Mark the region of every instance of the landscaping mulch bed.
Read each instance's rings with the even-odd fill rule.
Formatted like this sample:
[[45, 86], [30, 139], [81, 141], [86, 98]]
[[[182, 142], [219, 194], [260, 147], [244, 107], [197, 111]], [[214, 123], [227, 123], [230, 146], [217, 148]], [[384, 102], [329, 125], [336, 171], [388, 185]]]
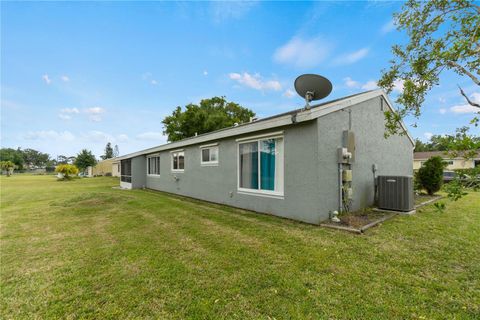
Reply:
[[376, 211], [373, 210], [373, 208], [367, 208], [360, 211], [341, 214], [337, 217], [341, 220], [339, 223], [331, 222], [331, 221], [323, 223], [322, 226], [343, 230], [355, 233], [363, 233], [367, 229], [393, 217], [396, 213]]
[[[403, 213], [392, 211], [384, 211], [374, 208], [367, 208], [359, 211], [341, 214], [338, 217], [341, 221], [337, 223], [329, 221], [321, 224], [322, 226], [351, 232], [360, 234], [369, 228], [377, 225], [393, 217], [398, 214], [402, 214]], [[443, 196], [422, 194], [415, 195], [414, 205], [415, 209], [433, 202], [442, 198]]]

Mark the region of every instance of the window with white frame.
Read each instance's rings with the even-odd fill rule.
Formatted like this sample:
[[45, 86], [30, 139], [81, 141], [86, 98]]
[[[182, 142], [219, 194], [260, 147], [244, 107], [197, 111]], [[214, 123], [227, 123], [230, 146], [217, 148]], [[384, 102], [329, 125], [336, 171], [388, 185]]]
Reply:
[[211, 146], [202, 146], [200, 147], [201, 153], [201, 165], [218, 165], [219, 159], [219, 151], [218, 146], [214, 145], [209, 145]]
[[160, 175], [160, 156], [156, 155], [158, 156], [153, 156], [147, 157], [147, 174], [150, 175]]
[[171, 153], [172, 159], [172, 167], [171, 165], [172, 171], [180, 172], [184, 171], [184, 160], [185, 162], [184, 155], [184, 151], [175, 151]]
[[238, 149], [238, 187], [239, 191], [260, 193], [281, 196], [283, 196], [284, 172], [284, 162], [283, 137], [275, 137], [263, 138], [243, 142], [239, 142]]

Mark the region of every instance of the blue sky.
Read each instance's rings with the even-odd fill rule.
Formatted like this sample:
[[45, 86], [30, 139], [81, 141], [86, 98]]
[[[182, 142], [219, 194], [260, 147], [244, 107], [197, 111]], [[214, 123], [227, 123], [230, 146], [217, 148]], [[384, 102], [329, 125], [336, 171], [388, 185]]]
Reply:
[[[204, 98], [222, 95], [251, 109], [260, 117], [276, 114], [302, 106], [304, 101], [293, 92], [293, 80], [302, 73], [316, 73], [324, 75], [332, 81], [334, 88], [328, 100], [374, 88], [382, 69], [388, 66], [391, 44], [405, 42], [405, 36], [392, 27], [391, 15], [401, 7], [400, 2], [207, 2], [199, 3], [147, 2], [25, 3], [1, 2], [1, 147], [34, 148], [54, 155], [73, 155], [83, 148], [90, 149], [99, 157], [108, 141], [118, 145], [122, 154], [165, 143], [166, 139], [162, 134], [162, 119], [175, 108]], [[480, 100], [480, 94], [469, 81], [446, 73], [440, 85], [429, 94], [420, 120], [405, 119], [412, 136], [425, 140], [430, 134], [447, 134], [468, 123], [473, 114], [458, 93], [457, 84], [462, 85], [471, 98]], [[417, 127], [410, 126], [416, 121]]]

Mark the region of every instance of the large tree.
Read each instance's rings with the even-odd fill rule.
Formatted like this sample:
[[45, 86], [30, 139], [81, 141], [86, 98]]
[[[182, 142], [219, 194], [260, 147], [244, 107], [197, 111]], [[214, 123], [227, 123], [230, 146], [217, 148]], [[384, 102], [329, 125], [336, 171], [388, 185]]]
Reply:
[[74, 165], [77, 167], [83, 172], [90, 166], [94, 166], [97, 162], [94, 155], [89, 151], [85, 149], [84, 149], [78, 154], [77, 154]]
[[110, 142], [109, 141], [106, 145], [104, 153], [104, 155], [100, 156], [102, 159], [103, 160], [109, 159], [114, 157], [114, 151], [112, 147]]
[[20, 170], [23, 169], [24, 163], [24, 159], [22, 150], [20, 148], [16, 149], [8, 148], [4, 148], [0, 149], [0, 161], [10, 161], [14, 163], [16, 167]]
[[50, 158], [50, 154], [40, 152], [36, 150], [27, 148], [22, 151], [23, 158], [26, 165], [30, 167], [41, 167], [46, 166]]
[[229, 102], [223, 97], [213, 97], [213, 98], [201, 100], [199, 105], [193, 104], [188, 104], [184, 110], [179, 106], [173, 111], [171, 115], [166, 117], [162, 122], [164, 125], [164, 134], [166, 134], [171, 142], [194, 136], [197, 134], [201, 134], [232, 126], [236, 123], [238, 124], [248, 122], [250, 118], [255, 116], [254, 112], [233, 102]]
[[[407, 43], [403, 45], [394, 45], [392, 49], [394, 57], [388, 70], [383, 70], [379, 85], [390, 92], [400, 84], [403, 89], [395, 101], [401, 106], [396, 113], [386, 112], [387, 126], [387, 135], [400, 132], [399, 122], [407, 115], [413, 115], [418, 118], [421, 114], [422, 105], [428, 92], [435, 86], [439, 84], [441, 74], [447, 70], [451, 70], [471, 81], [474, 86], [480, 86], [480, 6], [473, 0], [435, 0], [425, 1], [409, 0], [402, 6], [402, 11], [394, 15], [394, 22], [398, 30], [405, 31], [408, 37]], [[469, 104], [480, 109], [480, 105], [474, 101], [459, 86], [459, 92]], [[477, 116], [471, 122], [478, 124]]]

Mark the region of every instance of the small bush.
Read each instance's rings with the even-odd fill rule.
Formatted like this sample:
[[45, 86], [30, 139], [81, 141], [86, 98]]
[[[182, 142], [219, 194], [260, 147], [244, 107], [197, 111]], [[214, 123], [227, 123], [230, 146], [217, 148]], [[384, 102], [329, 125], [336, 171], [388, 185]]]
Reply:
[[429, 195], [433, 195], [435, 192], [439, 191], [442, 186], [443, 182], [443, 171], [446, 165], [446, 164], [441, 157], [436, 156], [431, 158], [427, 160], [424, 164], [418, 171], [416, 175], [416, 182], [422, 188], [426, 190]]
[[112, 175], [112, 173], [108, 172], [106, 173], [105, 174], [106, 177], [111, 177]]
[[5, 171], [8, 178], [11, 174], [12, 174], [15, 168], [15, 164], [11, 161], [0, 161], [0, 169]]
[[79, 172], [78, 168], [74, 165], [66, 164], [61, 164], [56, 167], [55, 172], [60, 173], [62, 176], [63, 177], [59, 179], [61, 180], [69, 180], [74, 176], [76, 176]]

